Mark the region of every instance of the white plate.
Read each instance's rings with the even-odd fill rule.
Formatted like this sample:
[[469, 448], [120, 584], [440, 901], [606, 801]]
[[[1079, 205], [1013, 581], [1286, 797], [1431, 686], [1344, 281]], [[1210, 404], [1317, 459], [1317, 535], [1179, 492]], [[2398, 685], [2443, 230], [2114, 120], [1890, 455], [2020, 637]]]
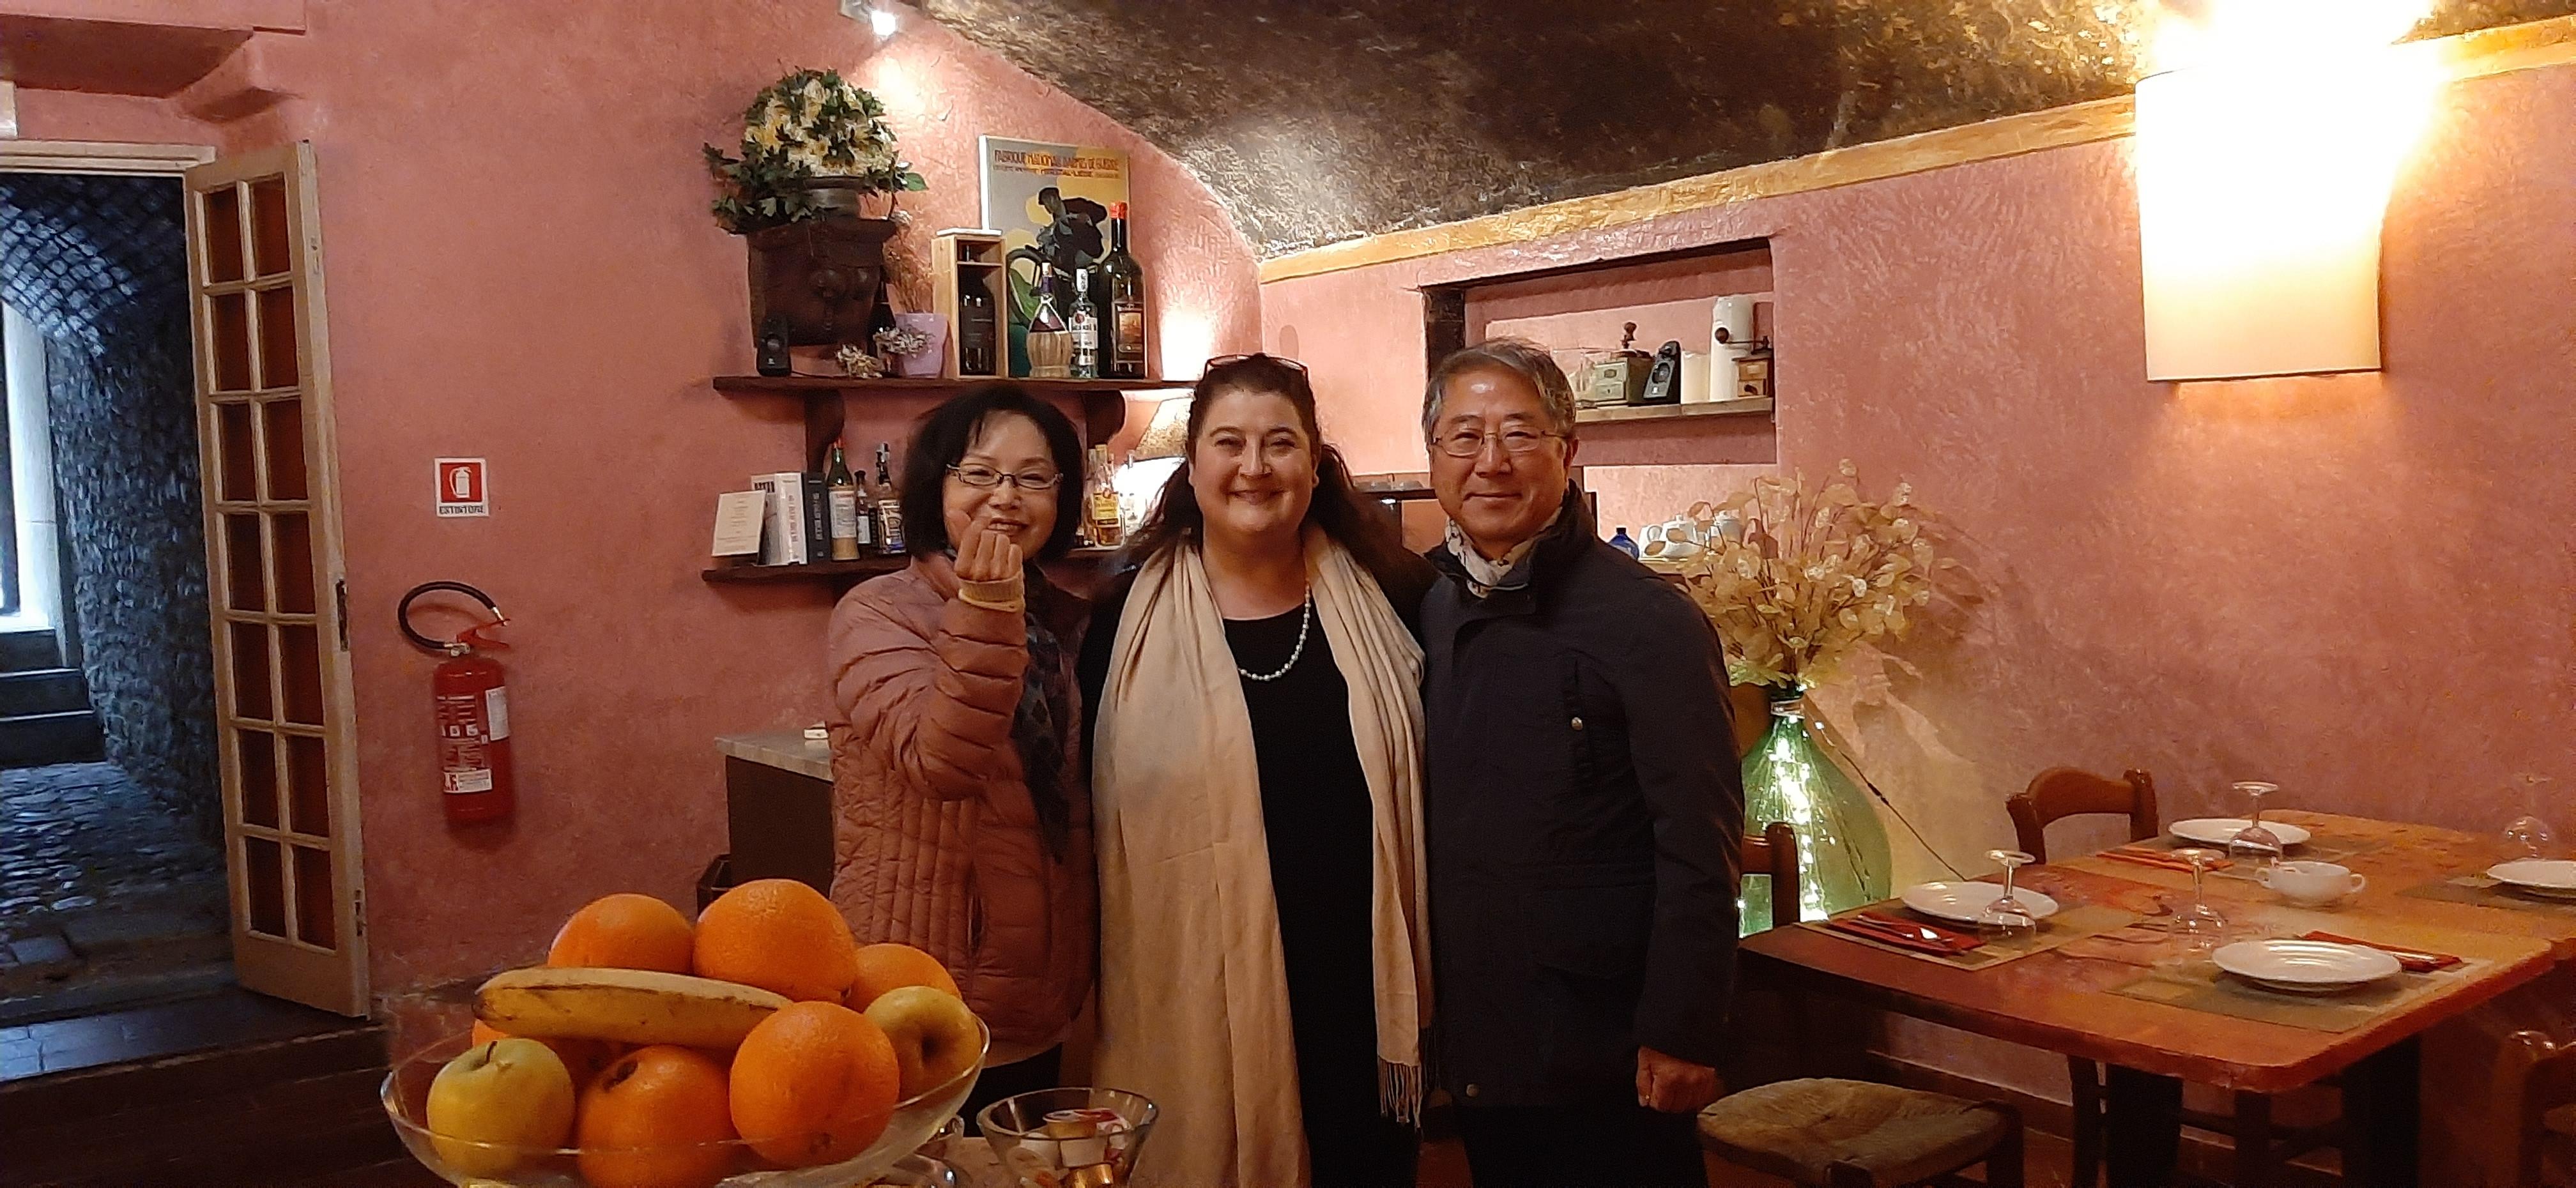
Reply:
[[[2168, 831], [2177, 838], [2223, 849], [2239, 833], [2252, 823], [2246, 818], [2202, 818], [2173, 822]], [[2305, 843], [2313, 836], [2309, 830], [2293, 824], [2266, 821], [2265, 828], [2279, 838], [2285, 848]]]
[[[1908, 908], [1928, 916], [1961, 923], [1975, 924], [1981, 912], [2002, 895], [2003, 889], [1998, 883], [1964, 882], [1930, 882], [1907, 888], [1900, 898]], [[2015, 897], [2035, 920], [2044, 920], [2058, 912], [2060, 906], [2047, 895], [2022, 887], [2015, 890]]]
[[2402, 966], [2395, 956], [2370, 947], [2294, 939], [2273, 939], [2238, 942], [2220, 947], [2212, 953], [2212, 961], [2224, 971], [2271, 988], [2310, 993], [2350, 989], [2400, 973]]
[[2517, 890], [2550, 897], [2576, 897], [2576, 861], [2541, 859], [2534, 858], [2511, 861], [2493, 866], [2486, 872], [2488, 876]]

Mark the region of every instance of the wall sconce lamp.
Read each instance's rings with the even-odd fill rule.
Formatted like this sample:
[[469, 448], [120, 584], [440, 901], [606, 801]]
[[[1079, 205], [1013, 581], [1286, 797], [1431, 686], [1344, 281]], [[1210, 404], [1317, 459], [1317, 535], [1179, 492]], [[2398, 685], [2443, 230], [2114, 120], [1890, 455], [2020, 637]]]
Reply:
[[2379, 311], [2380, 243], [2384, 212], [2400, 167], [2425, 125], [2443, 72], [2430, 54], [2390, 45], [2423, 15], [2424, 0], [2236, 0], [2195, 4], [2196, 20], [2165, 13], [2168, 33], [2179, 23], [2187, 34], [2157, 38], [2158, 59], [2184, 62], [2137, 84], [2135, 149], [2144, 283], [2147, 368], [2151, 381], [2186, 381], [2375, 370], [2381, 366]]

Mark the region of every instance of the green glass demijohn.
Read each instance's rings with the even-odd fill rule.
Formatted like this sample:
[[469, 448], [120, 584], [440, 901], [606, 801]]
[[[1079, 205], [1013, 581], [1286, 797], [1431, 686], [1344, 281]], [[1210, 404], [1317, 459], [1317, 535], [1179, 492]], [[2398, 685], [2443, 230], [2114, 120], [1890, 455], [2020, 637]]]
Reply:
[[[1810, 727], [1803, 686], [1793, 684], [1769, 689], [1770, 728], [1741, 763], [1747, 813], [1745, 832], [1751, 837], [1773, 822], [1786, 822], [1796, 830], [1800, 877], [1800, 918], [1810, 920], [1888, 898], [1891, 885], [1891, 852], [1886, 832], [1866, 796], [1828, 755]], [[1770, 927], [1772, 889], [1768, 878], [1744, 879], [1739, 897], [1740, 931], [1747, 935]]]

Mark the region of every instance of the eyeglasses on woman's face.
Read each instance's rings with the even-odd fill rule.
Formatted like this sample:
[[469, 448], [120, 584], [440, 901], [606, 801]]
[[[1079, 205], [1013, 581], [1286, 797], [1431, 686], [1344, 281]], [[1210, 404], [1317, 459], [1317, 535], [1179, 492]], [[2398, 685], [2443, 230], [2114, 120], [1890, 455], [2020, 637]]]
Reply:
[[1050, 469], [1033, 469], [1014, 473], [979, 464], [968, 463], [948, 467], [948, 472], [965, 485], [980, 489], [995, 489], [1007, 481], [1021, 491], [1047, 491], [1056, 488], [1062, 481], [1062, 475]]
[[1454, 458], [1476, 458], [1484, 453], [1490, 440], [1498, 440], [1507, 455], [1525, 455], [1536, 451], [1550, 438], [1562, 439], [1565, 434], [1512, 425], [1506, 427], [1499, 433], [1488, 433], [1477, 426], [1460, 426], [1451, 428], [1435, 437], [1434, 444], [1442, 453]]

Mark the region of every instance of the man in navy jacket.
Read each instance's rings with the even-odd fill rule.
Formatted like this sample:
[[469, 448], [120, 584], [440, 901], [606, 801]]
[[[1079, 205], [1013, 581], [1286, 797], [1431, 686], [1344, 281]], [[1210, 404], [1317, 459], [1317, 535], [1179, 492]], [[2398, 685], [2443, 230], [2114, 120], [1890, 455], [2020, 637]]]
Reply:
[[1477, 1188], [1526, 1184], [1701, 1185], [1705, 1180], [1690, 1121], [1717, 1093], [1738, 931], [1735, 901], [1743, 796], [1728, 723], [1723, 656], [1712, 628], [1682, 592], [1600, 540], [1582, 494], [1569, 481], [1575, 426], [1571, 388], [1542, 347], [1509, 339], [1484, 343], [1446, 359], [1431, 377], [1423, 412], [1434, 485], [1450, 520], [1447, 543], [1431, 555], [1445, 576], [1425, 599], [1428, 857], [1440, 1083], [1453, 1095]]

